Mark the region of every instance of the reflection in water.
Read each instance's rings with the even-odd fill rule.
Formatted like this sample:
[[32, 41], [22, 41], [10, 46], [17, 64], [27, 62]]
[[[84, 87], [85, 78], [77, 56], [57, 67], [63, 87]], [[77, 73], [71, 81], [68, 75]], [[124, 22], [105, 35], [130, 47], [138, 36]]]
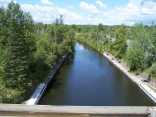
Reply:
[[111, 63], [102, 55], [99, 54], [92, 49], [87, 46], [84, 46], [78, 43], [77, 43], [75, 47], [75, 52], [73, 55], [69, 55], [58, 71], [56, 75], [55, 74], [54, 79], [47, 88], [47, 89], [40, 101], [39, 104], [46, 105], [65, 105], [86, 106], [150, 106], [154, 105], [154, 102], [141, 91], [138, 86], [133, 83], [133, 82]]

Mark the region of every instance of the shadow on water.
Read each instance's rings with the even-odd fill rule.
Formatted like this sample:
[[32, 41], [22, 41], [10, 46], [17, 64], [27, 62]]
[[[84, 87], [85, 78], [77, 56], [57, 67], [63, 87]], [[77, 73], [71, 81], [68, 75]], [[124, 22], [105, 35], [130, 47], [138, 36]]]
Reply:
[[60, 69], [58, 69], [58, 70], [51, 81], [50, 82], [46, 89], [46, 90], [43, 95], [44, 97], [46, 92], [47, 93], [51, 91], [51, 89], [56, 89], [60, 88], [60, 85], [61, 87], [64, 81], [62, 76], [61, 78], [61, 71], [60, 70], [65, 68], [65, 66], [66, 66], [73, 63], [74, 58], [74, 54], [69, 54], [66, 59], [60, 67]]

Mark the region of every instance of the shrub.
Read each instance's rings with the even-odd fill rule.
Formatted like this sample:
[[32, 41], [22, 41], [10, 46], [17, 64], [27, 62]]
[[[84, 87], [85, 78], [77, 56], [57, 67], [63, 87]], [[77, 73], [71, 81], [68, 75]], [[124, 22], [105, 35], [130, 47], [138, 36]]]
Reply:
[[156, 77], [156, 63], [153, 63], [152, 67], [151, 68], [150, 73], [152, 77]]

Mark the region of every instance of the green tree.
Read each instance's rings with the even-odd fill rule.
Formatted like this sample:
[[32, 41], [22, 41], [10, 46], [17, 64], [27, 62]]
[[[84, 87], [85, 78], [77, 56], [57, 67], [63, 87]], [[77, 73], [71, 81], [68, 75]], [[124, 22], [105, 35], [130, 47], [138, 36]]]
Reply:
[[24, 36], [24, 17], [23, 13], [20, 9], [20, 8], [19, 4], [14, 4], [16, 3], [12, 2], [8, 5], [7, 11], [7, 15], [9, 24], [9, 33], [8, 42], [10, 55], [9, 60], [6, 64], [5, 71], [6, 71], [5, 74], [6, 86], [9, 87], [16, 88], [22, 91], [23, 91], [23, 88], [27, 86], [26, 81], [28, 68], [27, 61], [28, 63], [27, 58], [25, 50], [26, 50], [25, 48], [26, 44]]
[[103, 30], [104, 28], [102, 23], [99, 23], [98, 26], [98, 30], [99, 32]]
[[149, 62], [147, 62], [149, 59], [150, 54], [151, 56], [150, 51], [151, 47], [149, 46], [153, 43], [151, 43], [151, 39], [149, 33], [148, 28], [146, 27], [142, 24], [135, 24], [131, 31], [131, 39], [129, 44], [129, 48], [130, 48], [127, 55], [128, 59], [128, 61], [127, 61], [132, 71], [140, 71], [142, 72], [146, 67], [147, 69], [147, 63]]
[[[34, 28], [33, 21], [30, 14], [29, 13], [25, 13], [20, 9], [20, 5], [17, 3], [11, 2], [6, 9], [2, 8], [0, 10], [2, 14], [1, 15], [1, 21], [0, 25], [2, 30], [0, 30], [0, 45], [1, 51], [0, 51], [2, 55], [0, 58], [2, 61], [0, 65], [1, 76], [2, 76], [4, 82], [6, 87], [10, 89], [14, 89], [14, 94], [10, 97], [15, 97], [24, 96], [26, 93], [26, 89], [30, 89], [33, 80], [32, 79], [32, 74], [29, 67], [29, 63], [32, 58], [32, 54], [35, 50], [36, 44], [35, 46], [34, 32]], [[21, 97], [19, 100], [14, 100], [17, 102], [21, 102]]]
[[144, 54], [142, 50], [138, 48], [131, 48], [127, 53], [127, 54], [126, 58], [130, 69], [130, 71], [141, 71], [143, 69], [144, 63]]
[[147, 63], [149, 67], [155, 62], [156, 62], [156, 27], [152, 25], [149, 29], [150, 41], [149, 39], [148, 50], [148, 54]]
[[127, 43], [126, 40], [127, 40], [126, 37], [126, 27], [123, 25], [119, 27], [115, 32], [115, 39], [116, 39], [113, 45], [113, 54], [120, 59], [123, 57], [124, 57], [126, 50]]
[[68, 52], [72, 52], [74, 47], [74, 41], [75, 33], [72, 27], [68, 25], [63, 25], [63, 19], [57, 19], [53, 24], [49, 25], [41, 23], [37, 23], [35, 24], [30, 13], [23, 12], [20, 7], [19, 3], [10, 2], [7, 8], [0, 7], [0, 55], [1, 53], [0, 59], [1, 63], [0, 64], [0, 86], [4, 88], [3, 92], [5, 93], [0, 92], [3, 98], [3, 102], [14, 103], [18, 103], [22, 101], [25, 97], [31, 93], [38, 83], [41, 82], [55, 65], [62, 55]]

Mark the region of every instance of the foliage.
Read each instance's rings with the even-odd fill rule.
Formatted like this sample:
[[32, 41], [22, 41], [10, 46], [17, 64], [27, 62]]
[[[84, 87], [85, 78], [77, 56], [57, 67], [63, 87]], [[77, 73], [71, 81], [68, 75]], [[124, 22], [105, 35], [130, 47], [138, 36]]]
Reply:
[[0, 97], [3, 97], [3, 102], [8, 103], [19, 103], [23, 101], [34, 89], [38, 84], [40, 82], [45, 78], [47, 74], [55, 65], [60, 57], [65, 53], [69, 52], [73, 52], [74, 43], [73, 38], [74, 40], [74, 31], [72, 27], [68, 25], [63, 25], [63, 16], [61, 15], [60, 19], [56, 19], [54, 23], [49, 25], [41, 23], [35, 23], [32, 18], [30, 14], [22, 11], [19, 4], [13, 2], [9, 3], [7, 8], [0, 7], [0, 55], [1, 53], [0, 60], [1, 60], [0, 67], [0, 86], [4, 88], [1, 90]]
[[143, 69], [144, 62], [143, 59], [144, 57], [143, 52], [138, 50], [134, 48], [131, 48], [127, 53], [126, 59], [130, 68], [130, 71], [135, 71]]
[[152, 77], [156, 78], [156, 63], [152, 63], [154, 64], [152, 65], [150, 73]]
[[124, 25], [120, 26], [117, 30], [116, 28], [115, 35], [115, 39], [116, 39], [112, 46], [114, 46], [112, 48], [112, 52], [116, 57], [120, 59], [124, 57], [126, 50], [126, 46], [127, 44], [126, 39], [127, 41], [126, 36], [126, 27]]
[[100, 22], [100, 24], [96, 26], [92, 25], [74, 25], [74, 28], [77, 33], [76, 34], [76, 39], [90, 46], [102, 54], [106, 51], [107, 52], [112, 54], [119, 59], [124, 59], [127, 63], [131, 71], [132, 71], [137, 74], [138, 74], [146, 70], [151, 68], [151, 73], [154, 78], [155, 71], [156, 53], [156, 27], [153, 22], [151, 26], [148, 26], [141, 24], [143, 23], [135, 24], [136, 25], [130, 27], [124, 25], [108, 26], [102, 25]]

